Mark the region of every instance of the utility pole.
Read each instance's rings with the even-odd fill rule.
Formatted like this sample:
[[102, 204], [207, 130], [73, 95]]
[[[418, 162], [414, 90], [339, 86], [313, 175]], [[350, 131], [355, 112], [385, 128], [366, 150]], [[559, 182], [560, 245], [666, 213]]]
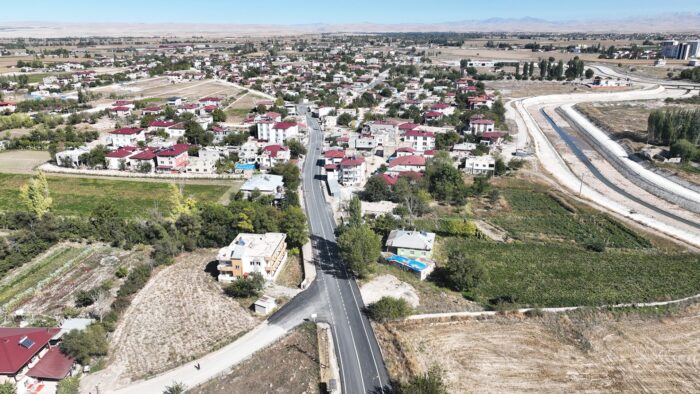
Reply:
[[583, 185], [583, 180], [585, 176], [585, 173], [582, 173], [580, 179], [580, 183], [579, 194], [578, 192], [579, 197], [581, 197]]

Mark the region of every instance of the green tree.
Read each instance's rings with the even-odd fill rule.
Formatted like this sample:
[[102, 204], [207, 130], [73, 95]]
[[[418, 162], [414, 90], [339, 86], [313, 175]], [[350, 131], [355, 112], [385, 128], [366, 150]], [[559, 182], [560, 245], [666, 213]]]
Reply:
[[59, 347], [63, 353], [76, 359], [77, 362], [83, 365], [88, 365], [92, 358], [106, 355], [108, 350], [107, 334], [101, 324], [93, 324], [83, 331], [73, 330], [65, 334]]
[[336, 123], [339, 125], [343, 126], [347, 126], [352, 122], [353, 118], [349, 113], [343, 113], [337, 117]]
[[261, 274], [256, 272], [251, 274], [246, 277], [240, 277], [231, 282], [224, 290], [225, 294], [234, 298], [250, 298], [259, 296], [264, 286], [265, 281]]
[[281, 230], [287, 234], [287, 243], [292, 247], [301, 247], [307, 242], [308, 238], [307, 219], [302, 208], [295, 206], [290, 206], [282, 213]]
[[413, 309], [407, 301], [401, 298], [397, 298], [385, 296], [376, 302], [371, 304], [367, 307], [367, 311], [370, 318], [379, 322], [385, 322], [391, 320], [403, 319], [413, 313]]
[[338, 238], [338, 244], [341, 256], [352, 270], [358, 273], [361, 277], [366, 275], [372, 271], [372, 264], [376, 263], [380, 255], [381, 249], [381, 239], [368, 225], [364, 224], [348, 228]]
[[41, 219], [51, 208], [53, 200], [51, 198], [47, 180], [45, 174], [40, 170], [36, 176], [31, 178], [27, 183], [20, 187], [20, 200], [26, 209]]
[[673, 157], [680, 157], [682, 161], [688, 161], [698, 159], [700, 152], [696, 146], [689, 141], [684, 139], [679, 139], [670, 146], [670, 151]]
[[212, 118], [214, 122], [225, 122], [227, 118], [227, 117], [224, 111], [218, 108], [212, 111]]
[[455, 242], [448, 247], [446, 272], [447, 271], [449, 281], [451, 285], [455, 290], [464, 292], [473, 290], [482, 284], [487, 281], [487, 271], [481, 261], [469, 255], [467, 248], [463, 245]]
[[370, 177], [365, 186], [362, 196], [364, 200], [372, 202], [384, 201], [390, 200], [391, 196], [391, 190], [389, 186], [381, 176], [374, 176]]
[[589, 68], [585, 72], [585, 78], [587, 79], [591, 79], [593, 78], [595, 73], [594, 72], [593, 70]]
[[281, 175], [283, 178], [284, 186], [288, 189], [296, 190], [301, 183], [300, 177], [301, 175], [299, 168], [294, 163], [288, 162], [283, 163], [278, 163], [270, 169], [270, 173], [276, 175]]
[[437, 201], [448, 202], [456, 204], [463, 204], [466, 200], [467, 191], [462, 174], [459, 170], [452, 165], [451, 159], [445, 152], [441, 152], [428, 162], [424, 176], [427, 182], [428, 191]]
[[169, 214], [171, 219], [175, 220], [184, 214], [191, 214], [196, 208], [196, 200], [190, 197], [186, 198], [184, 197], [181, 189], [173, 183], [169, 183], [169, 189], [168, 196]]
[[285, 143], [289, 148], [291, 158], [296, 159], [300, 157], [301, 155], [305, 155], [307, 152], [307, 148], [296, 139], [290, 139], [285, 142]]
[[436, 139], [436, 149], [441, 150], [449, 150], [453, 146], [459, 142], [461, 138], [459, 134], [453, 131], [450, 131], [446, 133], [441, 133], [437, 134]]
[[363, 221], [362, 218], [361, 205], [361, 201], [357, 196], [353, 196], [348, 205], [349, 225], [352, 227], [361, 225]]

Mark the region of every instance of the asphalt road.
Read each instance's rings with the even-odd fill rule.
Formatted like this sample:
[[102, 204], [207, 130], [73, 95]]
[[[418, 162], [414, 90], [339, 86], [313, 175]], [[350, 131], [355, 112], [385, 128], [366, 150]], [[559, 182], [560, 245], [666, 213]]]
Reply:
[[320, 178], [320, 168], [317, 164], [321, 154], [322, 144], [322, 133], [317, 120], [309, 116], [307, 111], [307, 122], [309, 129], [308, 151], [303, 170], [303, 179], [304, 201], [310, 226], [310, 232], [317, 269], [317, 278], [310, 288], [300, 294], [269, 319], [271, 323], [286, 326], [297, 323], [297, 319], [303, 315], [308, 316], [316, 312], [318, 320], [325, 321], [331, 325], [341, 376], [340, 386], [344, 393], [387, 393], [392, 391], [382, 355], [371, 326], [363, 311], [364, 307], [356, 281], [339, 257], [335, 234], [335, 224], [331, 210], [324, 197], [323, 190], [325, 184]]

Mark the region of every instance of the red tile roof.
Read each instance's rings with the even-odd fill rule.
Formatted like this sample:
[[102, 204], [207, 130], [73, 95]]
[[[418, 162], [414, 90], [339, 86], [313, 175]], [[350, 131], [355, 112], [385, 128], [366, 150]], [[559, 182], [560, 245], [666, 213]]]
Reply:
[[433, 132], [429, 132], [417, 130], [409, 130], [403, 135], [406, 137], [419, 137], [434, 138], [435, 134]]
[[189, 144], [176, 144], [172, 146], [161, 150], [156, 153], [156, 156], [161, 157], [175, 157], [187, 152], [189, 148]]
[[396, 152], [405, 152], [414, 153], [417, 151], [413, 148], [409, 147], [401, 147], [396, 150]]
[[110, 158], [123, 158], [129, 156], [132, 152], [129, 150], [123, 149], [119, 149], [115, 151], [113, 151], [105, 155], [105, 157]]
[[362, 165], [364, 163], [364, 159], [360, 157], [361, 158], [345, 158], [339, 163], [340, 167], [354, 167]]
[[427, 112], [423, 115], [427, 118], [432, 118], [444, 116], [443, 115], [441, 112], [432, 111], [428, 111], [430, 112]]
[[399, 126], [400, 131], [401, 130], [410, 130], [414, 129], [419, 126], [420, 126], [419, 124], [411, 123], [404, 123]]
[[[11, 375], [16, 373], [26, 364], [30, 361], [32, 357], [48, 344], [49, 340], [61, 330], [58, 328], [0, 328], [0, 374], [7, 374]], [[20, 340], [25, 336], [34, 343], [31, 347], [27, 348], [19, 344]]]
[[470, 124], [493, 125], [495, 123], [493, 120], [489, 119], [473, 119], [475, 120], [470, 120]]
[[343, 150], [333, 149], [332, 150], [328, 150], [323, 153], [324, 158], [343, 158], [345, 157], [345, 153]]
[[143, 111], [146, 112], [160, 112], [161, 110], [161, 108], [159, 107], [151, 107], [147, 108], [144, 108]]
[[183, 109], [197, 109], [198, 107], [198, 105], [193, 103], [191, 104], [187, 104], [179, 106], [178, 108]]
[[38, 363], [27, 372], [28, 376], [41, 379], [46, 379], [59, 380], [64, 378], [68, 375], [72, 368], [75, 360], [62, 353], [58, 347], [53, 347], [38, 361]]
[[217, 97], [205, 97], [199, 100], [201, 102], [217, 102], [221, 101], [221, 99]]
[[287, 151], [288, 147], [276, 144], [274, 145], [269, 145], [263, 148], [263, 151], [269, 153], [270, 157], [276, 158], [279, 152], [282, 151]]
[[482, 140], [483, 139], [494, 139], [503, 138], [504, 134], [500, 132], [486, 132], [481, 135]]
[[158, 121], [153, 121], [149, 123], [149, 127], [167, 128], [173, 126], [177, 124], [178, 123], [174, 121], [164, 120], [156, 120]]
[[110, 134], [126, 135], [130, 135], [137, 134], [144, 130], [143, 128], [122, 128], [111, 131]]
[[121, 112], [130, 111], [130, 109], [129, 107], [121, 106], [116, 106], [118, 107], [113, 107], [112, 110], [116, 112]]
[[391, 185], [389, 186], [395, 185], [398, 180], [398, 177], [387, 174], [381, 174], [380, 176], [383, 181], [388, 185]]
[[393, 167], [401, 165], [410, 166], [424, 166], [426, 162], [425, 157], [421, 156], [412, 155], [406, 156], [398, 157], [394, 159], [389, 163], [389, 167]]
[[141, 152], [136, 154], [135, 155], [130, 157], [130, 159], [139, 160], [153, 160], [156, 156], [155, 152], [151, 150], [145, 150]]
[[297, 125], [296, 123], [292, 122], [277, 122], [279, 123], [275, 123], [273, 127], [275, 129], [284, 129], [284, 130], [288, 129]]
[[433, 149], [429, 150], [427, 150], [422, 153], [426, 156], [434, 156], [437, 152], [437, 150]]

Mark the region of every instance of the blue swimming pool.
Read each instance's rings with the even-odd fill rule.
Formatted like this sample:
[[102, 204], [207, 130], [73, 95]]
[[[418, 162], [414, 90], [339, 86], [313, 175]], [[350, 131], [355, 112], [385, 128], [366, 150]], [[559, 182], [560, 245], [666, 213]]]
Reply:
[[401, 256], [397, 255], [393, 255], [386, 258], [387, 261], [397, 263], [410, 269], [419, 272], [424, 270], [429, 267], [427, 264], [411, 259]]

